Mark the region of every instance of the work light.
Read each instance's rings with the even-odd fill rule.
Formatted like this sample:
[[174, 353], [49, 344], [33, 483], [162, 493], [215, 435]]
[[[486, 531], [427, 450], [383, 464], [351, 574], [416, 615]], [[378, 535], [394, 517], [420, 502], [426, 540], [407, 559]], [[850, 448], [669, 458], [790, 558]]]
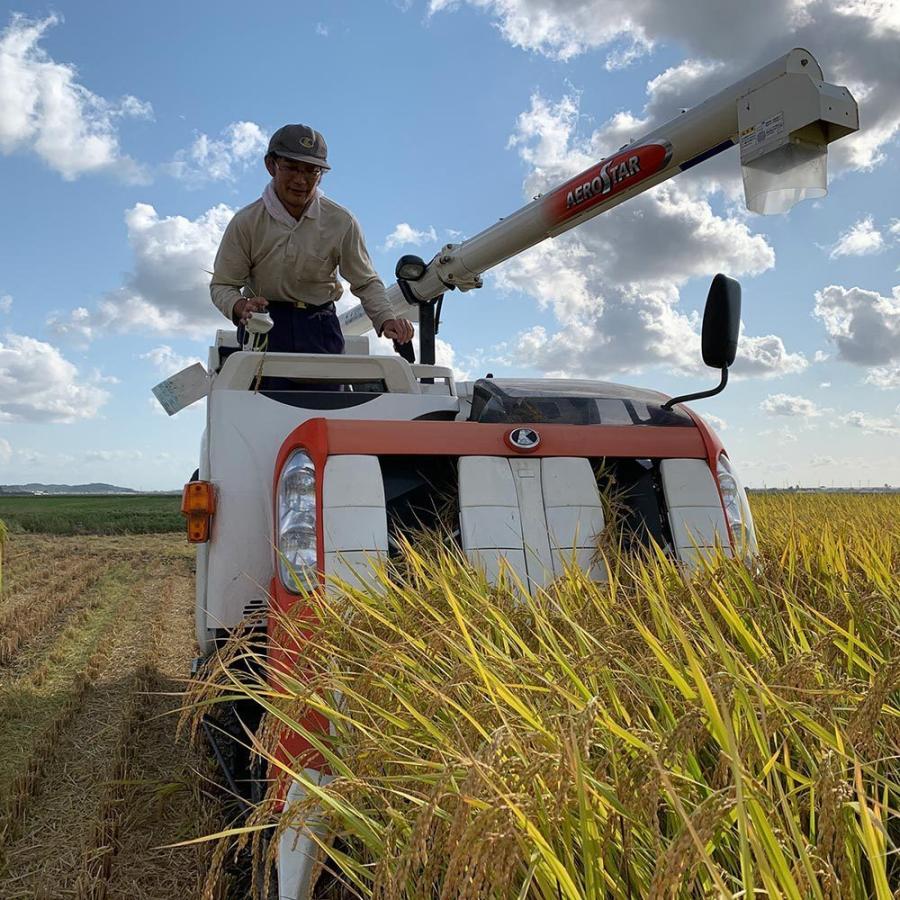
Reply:
[[758, 550], [754, 524], [746, 492], [735, 470], [725, 454], [721, 453], [718, 460], [717, 477], [728, 524], [736, 551], [742, 556], [746, 558], [756, 555]]
[[420, 257], [413, 255], [404, 255], [398, 261], [395, 270], [395, 278], [409, 281], [416, 281], [422, 278], [426, 269], [426, 264]]
[[299, 449], [290, 456], [280, 475], [278, 489], [278, 521], [279, 525], [278, 544], [280, 577], [284, 586], [295, 593], [318, 587], [317, 562], [316, 468], [307, 452]]

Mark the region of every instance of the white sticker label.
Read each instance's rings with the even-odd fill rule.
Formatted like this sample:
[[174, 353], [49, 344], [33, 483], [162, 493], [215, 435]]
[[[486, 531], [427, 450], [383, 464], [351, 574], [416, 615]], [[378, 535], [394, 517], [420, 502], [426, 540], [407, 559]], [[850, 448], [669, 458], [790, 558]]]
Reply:
[[740, 151], [742, 160], [760, 155], [763, 147], [783, 134], [784, 130], [784, 115], [783, 111], [758, 123], [752, 127], [746, 129], [741, 133], [740, 142]]
[[204, 367], [198, 362], [189, 367], [164, 380], [152, 388], [153, 393], [161, 405], [170, 416], [207, 395], [209, 390], [209, 377]]

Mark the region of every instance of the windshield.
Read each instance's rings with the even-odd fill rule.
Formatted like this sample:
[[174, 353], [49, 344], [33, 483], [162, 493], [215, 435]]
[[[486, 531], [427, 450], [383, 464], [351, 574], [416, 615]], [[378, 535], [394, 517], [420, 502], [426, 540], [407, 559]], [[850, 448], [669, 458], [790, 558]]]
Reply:
[[596, 382], [540, 381], [518, 382], [481, 379], [473, 386], [472, 407], [469, 421], [485, 423], [529, 423], [597, 425], [693, 426], [693, 421], [684, 411], [663, 409], [664, 396], [655, 392]]

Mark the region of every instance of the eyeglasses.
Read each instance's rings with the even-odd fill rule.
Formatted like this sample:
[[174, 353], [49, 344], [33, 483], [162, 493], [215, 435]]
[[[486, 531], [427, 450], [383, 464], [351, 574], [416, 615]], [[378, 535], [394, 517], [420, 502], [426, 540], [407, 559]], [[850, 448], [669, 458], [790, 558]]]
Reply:
[[276, 157], [275, 162], [276, 168], [281, 172], [289, 177], [302, 176], [308, 180], [312, 180], [318, 177], [321, 173], [321, 168], [315, 165], [300, 163], [279, 157]]

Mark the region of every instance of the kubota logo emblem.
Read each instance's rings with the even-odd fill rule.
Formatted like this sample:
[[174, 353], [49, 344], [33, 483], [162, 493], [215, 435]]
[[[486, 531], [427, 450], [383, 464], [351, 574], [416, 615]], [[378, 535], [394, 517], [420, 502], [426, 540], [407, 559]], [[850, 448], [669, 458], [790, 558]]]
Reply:
[[514, 449], [527, 452], [535, 449], [539, 444], [541, 439], [539, 434], [535, 429], [523, 427], [512, 430], [507, 436], [507, 440]]

